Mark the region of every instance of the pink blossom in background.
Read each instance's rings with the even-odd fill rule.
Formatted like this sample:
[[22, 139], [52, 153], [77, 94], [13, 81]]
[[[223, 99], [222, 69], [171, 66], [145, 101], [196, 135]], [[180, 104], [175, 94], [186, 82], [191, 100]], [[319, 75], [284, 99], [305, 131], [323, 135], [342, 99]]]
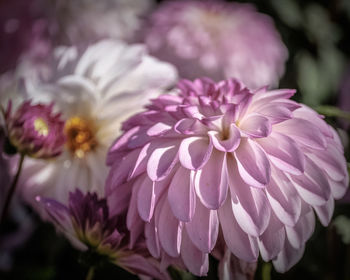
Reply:
[[333, 212], [334, 200], [342, 197], [347, 189], [349, 181], [342, 145], [336, 132], [314, 110], [289, 99], [296, 91], [290, 89], [268, 90], [264, 87], [253, 92], [236, 79], [225, 80], [217, 83], [205, 78], [192, 81], [185, 80], [179, 83], [177, 91], [155, 98], [144, 112], [135, 115], [123, 124], [124, 133], [110, 148], [106, 162], [111, 166], [106, 188], [111, 212], [118, 213], [128, 208], [127, 225], [135, 241], [139, 233], [144, 232], [148, 249], [153, 256], [164, 260], [181, 259], [190, 271], [197, 275], [205, 275], [208, 270], [208, 254], [212, 252], [221, 230], [226, 245], [235, 257], [249, 263], [258, 261], [259, 252], [264, 261], [272, 260], [277, 271], [285, 272], [302, 258], [306, 242], [313, 232], [315, 224], [315, 212], [324, 226], [328, 225]]
[[46, 56], [51, 48], [51, 43], [49, 37], [50, 29], [44, 9], [38, 0], [28, 0], [24, 1], [20, 0], [13, 0], [9, 1], [1, 1], [0, 6], [0, 49], [1, 57], [0, 74], [15, 68], [18, 61], [23, 54], [31, 58], [33, 62], [38, 62]]
[[17, 110], [13, 110], [11, 101], [9, 103], [7, 108], [4, 112], [6, 127], [6, 134], [12, 146], [16, 149], [18, 153], [24, 154], [34, 158], [51, 158], [57, 156], [62, 152], [66, 139], [63, 131], [65, 123], [61, 118], [61, 113], [53, 113], [53, 103], [49, 105], [41, 104], [31, 104], [31, 101], [25, 101]]
[[203, 76], [207, 76], [217, 81], [222, 79], [234, 77], [240, 79], [251, 88], [255, 88], [266, 85], [276, 86], [284, 71], [285, 64], [288, 54], [287, 50], [274, 26], [272, 19], [266, 15], [258, 13], [251, 4], [229, 3], [222, 1], [197, 1], [193, 0], [187, 1], [178, 1], [165, 1], [150, 17], [149, 23], [143, 32], [144, 39], [152, 54], [177, 66], [181, 77], [191, 79]]
[[102, 198], [98, 198], [97, 194], [89, 192], [85, 194], [78, 189], [70, 193], [67, 205], [61, 203], [53, 199], [37, 197], [37, 201], [47, 212], [49, 217], [49, 221], [55, 225], [58, 231], [64, 234], [74, 247], [82, 251], [89, 250], [98, 254], [102, 260], [111, 262], [123, 268], [132, 273], [151, 277], [155, 279], [170, 279], [166, 271], [161, 271], [159, 263], [147, 252], [144, 241], [139, 240], [132, 252], [128, 247], [129, 236], [125, 226], [123, 216], [110, 215], [106, 199]]
[[84, 45], [94, 43], [99, 40], [108, 38], [113, 39], [117, 39], [130, 42], [134, 40], [135, 34], [142, 25], [145, 17], [154, 4], [154, 0], [77, 0], [73, 1], [69, 0], [54, 0], [47, 8], [50, 12], [51, 21], [56, 24], [58, 28], [56, 36], [60, 44]]

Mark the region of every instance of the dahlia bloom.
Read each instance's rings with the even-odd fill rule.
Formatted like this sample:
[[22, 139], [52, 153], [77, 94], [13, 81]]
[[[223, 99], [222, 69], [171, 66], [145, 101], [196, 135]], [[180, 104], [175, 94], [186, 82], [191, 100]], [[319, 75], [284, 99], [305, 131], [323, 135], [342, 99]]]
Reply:
[[26, 80], [28, 96], [37, 102], [48, 103], [54, 102], [56, 110], [60, 111], [65, 121], [64, 131], [66, 140], [62, 154], [54, 160], [46, 161], [40, 160], [25, 160], [20, 182], [22, 195], [25, 200], [35, 205], [35, 196], [41, 196], [52, 197], [61, 202], [67, 202], [69, 192], [79, 186], [84, 186], [84, 191], [91, 191], [103, 196], [104, 190], [104, 184], [108, 171], [105, 162], [108, 147], [118, 135], [121, 122], [134, 113], [140, 110], [150, 97], [159, 94], [162, 89], [171, 86], [175, 83], [177, 76], [175, 69], [170, 65], [159, 61], [147, 55], [142, 45], [130, 45], [117, 41], [106, 40], [90, 46], [85, 51], [81, 51], [74, 47], [70, 48], [56, 48], [55, 53], [58, 58], [51, 68], [53, 73], [51, 79], [46, 82], [41, 82]]
[[159, 271], [159, 265], [151, 256], [147, 251], [144, 243], [138, 242], [133, 251], [129, 250], [128, 245], [128, 236], [123, 225], [123, 217], [111, 216], [110, 217], [106, 199], [99, 199], [96, 193], [89, 193], [83, 194], [78, 188], [76, 191], [69, 194], [69, 203], [65, 205], [55, 200], [41, 197], [37, 197], [37, 201], [44, 207], [47, 212], [50, 221], [55, 225], [58, 230], [64, 234], [77, 249], [98, 254], [102, 261], [109, 261], [117, 265], [122, 267], [132, 273], [148, 276], [158, 279], [168, 279], [167, 273]]
[[189, 79], [206, 76], [218, 81], [222, 79], [234, 77], [240, 79], [251, 88], [255, 88], [267, 85], [276, 86], [284, 71], [284, 65], [288, 55], [287, 50], [274, 26], [272, 19], [265, 15], [258, 13], [252, 5], [236, 3], [227, 3], [223, 1], [168, 1], [163, 3], [151, 16], [148, 27], [144, 31], [145, 37], [144, 39], [152, 54], [177, 66], [181, 77]]
[[[180, 82], [177, 91], [154, 99], [145, 112], [137, 114], [123, 124], [124, 133], [110, 148], [106, 162], [111, 166], [106, 186], [112, 212], [121, 212], [123, 207], [128, 208], [127, 227], [135, 235], [144, 228], [148, 249], [154, 257], [180, 258], [191, 272], [197, 275], [205, 275], [208, 269], [208, 256], [218, 241], [218, 234], [222, 231], [224, 242], [235, 257], [247, 262], [256, 262], [259, 255], [266, 261], [272, 260], [277, 271], [284, 272], [296, 263], [303, 254], [305, 243], [312, 234], [315, 223], [315, 211], [323, 225], [327, 225], [331, 219], [335, 199], [341, 198], [347, 190], [349, 180], [342, 146], [335, 131], [313, 110], [289, 99], [296, 91], [289, 89], [269, 90], [265, 87], [252, 92], [237, 80], [231, 79], [215, 83], [208, 79], [198, 79], [193, 82], [186, 80]], [[130, 194], [130, 204], [119, 202]]]
[[64, 125], [64, 121], [60, 118], [62, 114], [53, 112], [53, 108], [54, 104], [47, 105], [41, 104], [32, 105], [30, 101], [26, 101], [12, 114], [12, 103], [9, 102], [6, 112], [4, 112], [8, 140], [18, 153], [26, 155], [35, 158], [51, 158], [59, 155], [62, 151], [65, 140], [65, 136], [63, 131]]

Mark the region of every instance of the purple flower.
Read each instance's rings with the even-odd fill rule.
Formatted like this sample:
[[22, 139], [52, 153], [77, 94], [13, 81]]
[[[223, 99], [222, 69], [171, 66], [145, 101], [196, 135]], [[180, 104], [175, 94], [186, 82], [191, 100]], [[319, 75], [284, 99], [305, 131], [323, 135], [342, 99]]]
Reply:
[[110, 215], [106, 199], [102, 199], [98, 198], [96, 193], [82, 193], [78, 188], [76, 191], [69, 194], [69, 201], [67, 206], [53, 199], [43, 198], [38, 196], [37, 200], [47, 212], [50, 221], [55, 225], [58, 230], [64, 234], [77, 249], [84, 251], [90, 250], [132, 273], [140, 275], [153, 277], [157, 279], [169, 279], [167, 273], [160, 271], [158, 263], [149, 255], [144, 244], [140, 239], [134, 246], [132, 251], [129, 247], [129, 237], [124, 224], [124, 220], [122, 216]]
[[146, 43], [150, 49], [152, 54], [163, 60], [168, 61], [175, 65], [183, 78], [192, 79], [203, 76], [208, 76], [218, 81], [222, 79], [234, 77], [240, 79], [251, 88], [255, 88], [267, 85], [275, 86], [284, 71], [284, 66], [288, 53], [272, 21], [268, 16], [258, 13], [252, 5], [236, 3], [227, 3], [223, 1], [168, 1], [163, 3], [153, 14], [150, 19], [149, 25], [144, 31]]
[[25, 101], [12, 115], [12, 103], [9, 102], [8, 107], [5, 113], [5, 118], [7, 129], [7, 136], [12, 146], [16, 148], [17, 152], [36, 158], [48, 158], [56, 156], [60, 154], [65, 142], [65, 138], [63, 130], [65, 122], [60, 119], [60, 114], [53, 114], [53, 104], [49, 105], [40, 104], [32, 105], [30, 101]]
[[272, 260], [277, 271], [285, 272], [303, 256], [304, 245], [313, 232], [315, 223], [314, 210], [324, 226], [328, 224], [333, 212], [334, 200], [342, 197], [347, 189], [349, 180], [342, 146], [335, 131], [313, 110], [289, 99], [296, 90], [282, 89], [269, 91], [265, 87], [252, 92], [240, 82], [232, 79], [215, 83], [208, 79], [198, 79], [193, 82], [186, 80], [179, 83], [176, 94], [167, 94], [154, 99], [145, 112], [135, 115], [123, 124], [124, 133], [110, 148], [106, 162], [111, 166], [106, 188], [107, 194], [111, 196], [110, 205], [111, 211], [120, 212], [123, 207], [128, 208], [127, 225], [132, 234], [139, 230], [142, 221], [148, 248], [154, 257], [167, 256], [181, 259], [191, 272], [198, 275], [206, 274], [208, 267], [208, 255], [216, 245], [220, 227], [227, 247], [238, 258], [247, 262], [256, 262], [259, 254], [266, 261]]

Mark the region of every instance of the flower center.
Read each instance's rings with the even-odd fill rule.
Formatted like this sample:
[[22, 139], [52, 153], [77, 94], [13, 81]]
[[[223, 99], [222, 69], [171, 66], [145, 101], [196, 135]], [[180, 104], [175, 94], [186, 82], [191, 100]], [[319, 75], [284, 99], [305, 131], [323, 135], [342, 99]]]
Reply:
[[65, 127], [65, 132], [67, 139], [67, 144], [68, 148], [75, 156], [79, 158], [83, 158], [87, 152], [91, 151], [97, 146], [97, 142], [95, 138], [95, 130], [91, 122], [85, 120], [78, 117], [72, 117], [66, 122]]
[[41, 136], [47, 136], [49, 132], [49, 128], [47, 123], [46, 123], [44, 119], [40, 118], [37, 118], [34, 122], [34, 128], [38, 135]]

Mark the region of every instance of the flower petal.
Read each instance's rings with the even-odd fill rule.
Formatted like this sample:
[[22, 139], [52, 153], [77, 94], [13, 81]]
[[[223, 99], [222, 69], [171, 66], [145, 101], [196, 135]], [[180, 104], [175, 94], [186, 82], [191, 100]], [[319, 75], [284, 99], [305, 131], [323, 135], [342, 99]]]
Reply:
[[219, 151], [228, 152], [232, 152], [236, 150], [240, 143], [241, 135], [239, 129], [233, 124], [231, 124], [229, 131], [229, 135], [228, 135], [226, 140], [222, 140], [220, 135], [222, 134], [217, 131], [209, 131], [208, 134], [215, 148], [219, 150]]
[[302, 216], [300, 218], [296, 225], [293, 227], [286, 226], [286, 232], [290, 245], [297, 249], [302, 247], [306, 241], [310, 238], [314, 230], [315, 226], [315, 218], [314, 213], [310, 208], [309, 212]]
[[242, 229], [244, 231], [248, 234], [256, 237], [260, 236], [265, 230], [269, 223], [271, 210], [265, 192], [261, 189], [251, 187], [242, 180], [238, 172], [236, 163], [232, 157], [231, 161], [229, 157], [228, 158], [227, 165], [230, 172], [228, 173], [230, 190], [231, 192], [232, 207], [233, 213], [238, 223]]
[[279, 169], [292, 174], [299, 175], [304, 172], [304, 154], [300, 150], [296, 142], [289, 137], [280, 133], [274, 132], [268, 138], [258, 139], [257, 141], [262, 147], [267, 154], [272, 163]]
[[273, 264], [277, 272], [283, 273], [290, 269], [293, 266], [302, 258], [305, 249], [305, 245], [300, 248], [296, 249], [292, 247], [288, 241], [286, 237], [285, 242], [284, 249], [280, 252], [275, 260], [273, 260]]
[[272, 171], [272, 175], [270, 183], [267, 185], [266, 190], [267, 197], [274, 212], [281, 222], [289, 226], [294, 226], [298, 220], [300, 216], [301, 210], [301, 205], [302, 201], [297, 192], [288, 178], [281, 172], [273, 168]]
[[198, 200], [196, 204], [196, 208], [195, 213], [191, 222], [185, 224], [187, 233], [188, 233], [190, 238], [196, 247], [204, 253], [210, 253], [213, 249], [215, 245], [218, 236], [219, 228], [219, 223], [216, 211], [207, 209], [203, 204]]
[[182, 141], [179, 148], [179, 159], [183, 167], [193, 170], [197, 170], [202, 168], [206, 163], [210, 157], [212, 150], [212, 145], [207, 139], [200, 137], [190, 137], [183, 140]]
[[165, 178], [169, 174], [176, 163], [178, 159], [178, 146], [173, 142], [165, 142], [153, 151], [148, 161], [147, 166], [147, 171], [148, 175], [152, 181], [159, 181]]
[[196, 199], [192, 176], [191, 175], [191, 171], [180, 166], [175, 173], [170, 183], [168, 194], [168, 200], [173, 213], [180, 221], [187, 222], [191, 221], [195, 211]]
[[328, 226], [331, 220], [333, 214], [334, 208], [334, 200], [331, 196], [325, 205], [319, 206], [314, 206], [314, 208], [321, 222], [325, 227]]
[[167, 199], [165, 199], [161, 210], [157, 227], [159, 231], [159, 237], [160, 243], [167, 254], [173, 257], [178, 257], [180, 253], [181, 239], [183, 223], [178, 220], [173, 214]]
[[323, 150], [326, 148], [326, 140], [324, 136], [319, 129], [315, 126], [310, 121], [298, 118], [294, 118], [281, 123], [274, 126], [274, 130], [287, 135], [292, 138], [298, 143], [314, 149]]
[[256, 239], [246, 234], [237, 223], [236, 219], [233, 214], [232, 209], [231, 199], [228, 197], [222, 207], [220, 207], [218, 211], [220, 223], [226, 244], [227, 246], [234, 255], [243, 260], [248, 262], [252, 262], [257, 261], [258, 255], [259, 253]]
[[189, 237], [185, 229], [183, 232], [181, 250], [181, 256], [184, 262], [184, 263], [191, 273], [192, 273], [197, 276], [204, 276], [207, 274], [209, 267], [209, 261], [208, 254], [204, 253], [195, 246], [194, 245]]
[[285, 230], [284, 226], [272, 212], [269, 224], [265, 232], [258, 238], [258, 242], [261, 255], [264, 261], [268, 262], [276, 257], [283, 248], [285, 240]]
[[329, 198], [331, 194], [329, 183], [327, 178], [323, 171], [319, 169], [319, 167], [314, 164], [308, 157], [305, 157], [306, 161], [305, 170], [304, 175], [297, 176], [295, 175], [288, 175], [292, 180], [296, 189], [301, 197], [308, 203], [314, 206], [319, 206], [325, 204]]
[[254, 141], [249, 139], [242, 139], [239, 147], [234, 153], [235, 157], [237, 161], [238, 167], [239, 172], [243, 180], [249, 185], [256, 187], [262, 187], [269, 183], [271, 170], [270, 169], [270, 162], [262, 148]]
[[195, 186], [196, 192], [201, 201], [207, 208], [212, 209], [218, 209], [226, 199], [228, 187], [226, 169], [226, 159], [224, 153], [219, 152], [214, 150], [210, 158], [206, 164], [202, 169], [197, 171], [195, 177]]
[[271, 124], [268, 118], [265, 117], [256, 113], [252, 113], [245, 117], [241, 122], [239, 126], [242, 131], [248, 135], [254, 138], [256, 138], [267, 137], [271, 132], [271, 128], [272, 130]]

